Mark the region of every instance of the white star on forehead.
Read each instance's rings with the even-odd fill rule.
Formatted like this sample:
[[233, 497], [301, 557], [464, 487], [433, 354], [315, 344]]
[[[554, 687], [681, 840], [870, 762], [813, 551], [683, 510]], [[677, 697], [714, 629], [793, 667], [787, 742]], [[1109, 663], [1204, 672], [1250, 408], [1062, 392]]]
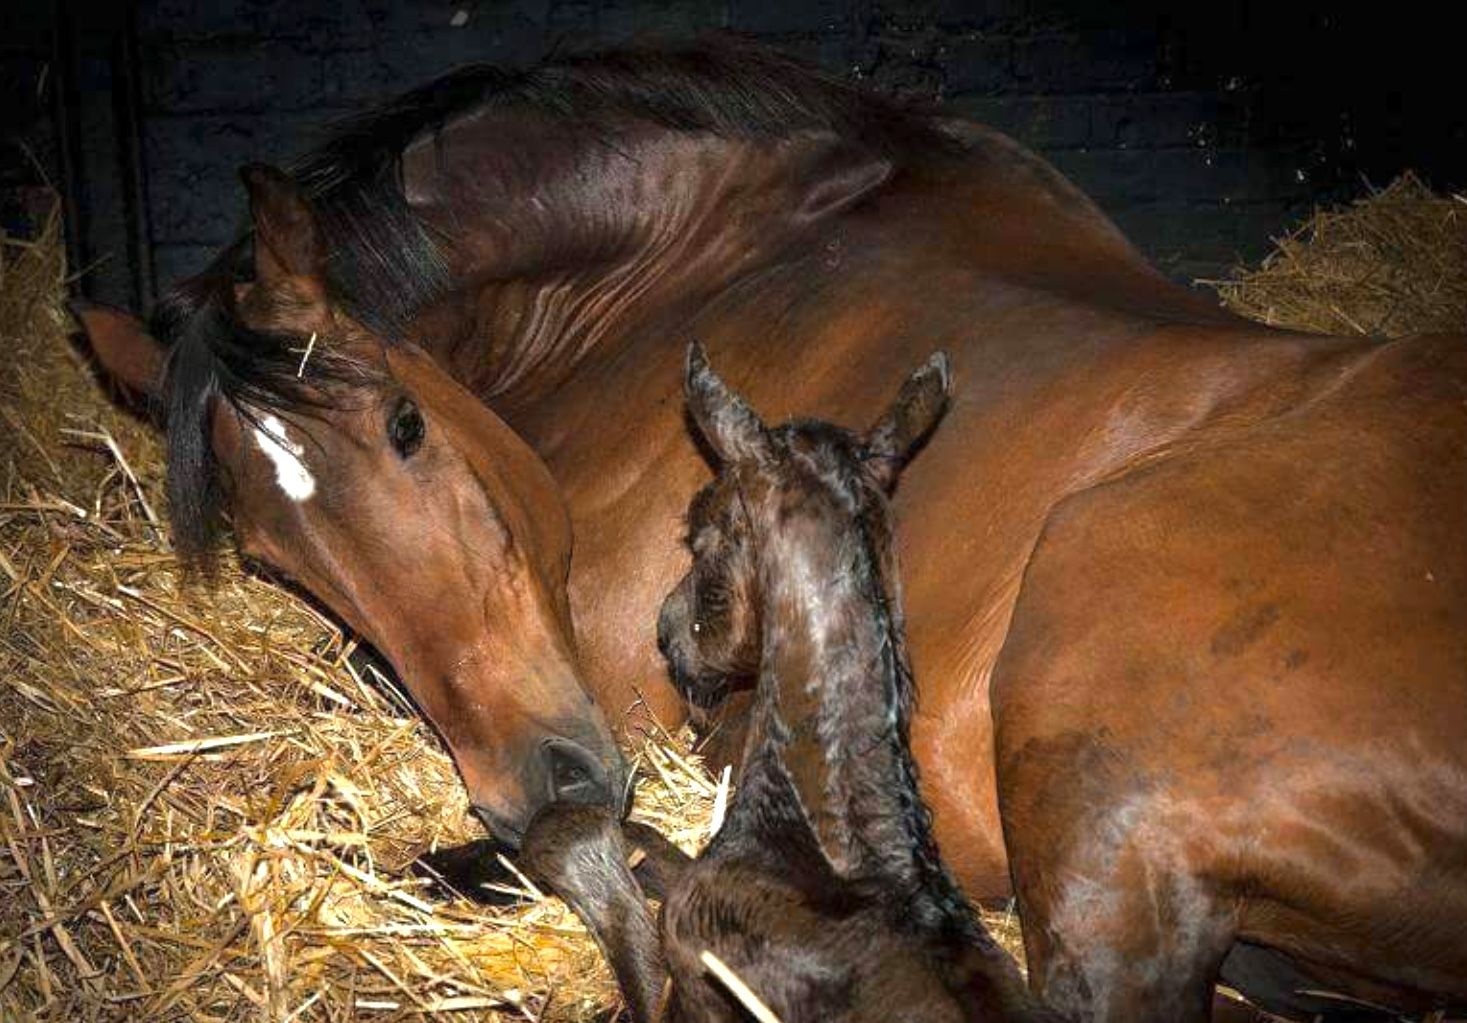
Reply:
[[315, 492], [315, 480], [302, 459], [303, 449], [302, 445], [290, 439], [282, 422], [275, 415], [266, 415], [260, 419], [253, 432], [257, 446], [274, 465], [277, 483], [288, 497], [297, 502], [302, 502], [310, 498]]

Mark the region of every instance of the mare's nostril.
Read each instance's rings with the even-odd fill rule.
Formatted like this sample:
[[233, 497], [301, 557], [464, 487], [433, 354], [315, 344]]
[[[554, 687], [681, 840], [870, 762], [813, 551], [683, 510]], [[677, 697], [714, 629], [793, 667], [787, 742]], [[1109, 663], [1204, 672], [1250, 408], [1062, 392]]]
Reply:
[[579, 789], [591, 783], [591, 776], [583, 766], [574, 760], [563, 755], [553, 755], [553, 783], [558, 793], [563, 791]]
[[505, 847], [512, 850], [518, 848], [523, 838], [522, 830], [516, 827], [506, 819], [501, 817], [488, 807], [477, 805], [472, 808], [473, 813], [478, 816], [491, 838]]
[[591, 804], [611, 804], [612, 797], [603, 766], [587, 749], [569, 740], [549, 740], [544, 746], [548, 757], [552, 800]]

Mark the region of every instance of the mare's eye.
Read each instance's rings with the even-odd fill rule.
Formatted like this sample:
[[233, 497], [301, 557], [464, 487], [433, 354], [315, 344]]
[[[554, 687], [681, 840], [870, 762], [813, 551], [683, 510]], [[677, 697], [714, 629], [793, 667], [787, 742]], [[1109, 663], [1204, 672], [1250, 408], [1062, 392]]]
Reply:
[[398, 403], [391, 416], [388, 426], [389, 439], [393, 447], [402, 458], [407, 458], [414, 454], [421, 446], [425, 435], [426, 425], [421, 413], [415, 403], [411, 399], [404, 398]]

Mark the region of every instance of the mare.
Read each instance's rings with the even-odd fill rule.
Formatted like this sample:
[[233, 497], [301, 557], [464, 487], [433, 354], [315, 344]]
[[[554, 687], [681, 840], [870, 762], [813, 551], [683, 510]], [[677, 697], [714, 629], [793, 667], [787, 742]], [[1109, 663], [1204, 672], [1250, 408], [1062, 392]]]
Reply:
[[[1133, 998], [1197, 1000], [1213, 976], [1261, 975], [1259, 955], [1287, 956], [1286, 990], [1331, 986], [1395, 1005], [1463, 994], [1467, 770], [1467, 348], [1459, 337], [1425, 337], [1385, 343], [1284, 333], [1240, 320], [1156, 273], [1088, 199], [1042, 161], [1001, 135], [964, 121], [908, 111], [758, 49], [720, 43], [560, 59], [525, 71], [464, 69], [368, 115], [283, 174], [250, 168], [252, 230], [161, 304], [150, 328], [119, 310], [83, 314], [99, 358], [127, 385], [157, 397], [169, 431], [171, 514], [181, 549], [205, 551], [227, 517], [242, 548], [310, 590], [383, 651], [446, 740], [491, 834], [513, 846], [536, 811], [559, 799], [615, 806], [626, 772], [609, 736], [641, 705], [673, 723], [683, 707], [656, 651], [657, 607], [687, 567], [680, 512], [709, 471], [684, 432], [681, 338], [701, 337], [727, 377], [767, 413], [855, 421], [918, 354], [944, 347], [964, 369], [946, 421], [896, 496], [913, 662], [923, 686], [911, 742], [948, 866], [972, 897], [1020, 896], [1036, 983], [1113, 1020]], [[752, 684], [754, 665], [733, 664], [716, 693]]]
[[907, 738], [912, 696], [887, 495], [945, 407], [949, 377], [946, 358], [939, 354], [908, 378], [890, 408], [862, 435], [818, 421], [796, 421], [771, 429], [713, 373], [696, 344], [689, 351], [687, 394], [692, 419], [721, 464], [717, 478], [694, 497], [688, 520], [699, 580], [724, 592], [745, 592], [757, 613], [740, 617], [737, 635], [719, 635], [717, 643], [749, 646], [760, 664], [740, 780], [724, 823], [695, 862], [648, 830], [629, 824], [631, 845], [648, 855], [642, 865], [664, 907], [656, 924], [632, 875], [620, 830], [605, 810], [557, 803], [531, 823], [521, 862], [563, 895], [588, 923], [615, 969], [636, 1022], [711, 1023], [747, 1018], [705, 956], [710, 953], [784, 1023], [989, 1023], [1056, 1020], [1033, 1002], [1013, 961], [990, 938], [942, 865], [917, 786]]

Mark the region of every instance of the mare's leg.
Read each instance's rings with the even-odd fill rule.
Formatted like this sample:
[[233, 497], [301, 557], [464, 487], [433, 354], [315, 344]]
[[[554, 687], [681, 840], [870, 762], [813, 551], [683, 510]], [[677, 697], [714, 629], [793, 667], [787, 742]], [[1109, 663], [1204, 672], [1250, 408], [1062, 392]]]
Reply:
[[[1207, 737], [1228, 732], [1221, 689], [1196, 692], [1187, 651], [1172, 650], [1178, 630], [1170, 616], [1186, 609], [1187, 578], [1146, 550], [1123, 544], [1113, 558], [1096, 535], [1112, 540], [1114, 515], [1095, 513], [1096, 498], [1084, 495], [1053, 514], [1028, 567], [1007, 640], [991, 681], [999, 809], [1026, 941], [1031, 984], [1046, 1002], [1073, 1018], [1102, 1023], [1204, 1023], [1209, 1020], [1216, 975], [1237, 934], [1238, 906], [1231, 876], [1219, 865], [1230, 853], [1215, 840], [1216, 808], [1231, 798], [1234, 762], [1251, 756], [1242, 734], [1219, 755]], [[1160, 577], [1166, 582], [1162, 600], [1154, 600], [1148, 589]]]
[[[1235, 936], [1235, 917], [1229, 901], [1210, 891], [1169, 835], [1169, 815], [1145, 804], [1144, 798], [1138, 803], [1121, 801], [1098, 812], [1069, 816], [1062, 826], [1006, 828], [1024, 932], [1031, 985], [1043, 1001], [1067, 1017], [1102, 1023], [1203, 1023], [1210, 1019], [1216, 974]], [[1048, 786], [1019, 769], [1004, 776], [1006, 799], [1030, 798], [1036, 807], [1063, 806], [1074, 779], [1057, 778]]]

